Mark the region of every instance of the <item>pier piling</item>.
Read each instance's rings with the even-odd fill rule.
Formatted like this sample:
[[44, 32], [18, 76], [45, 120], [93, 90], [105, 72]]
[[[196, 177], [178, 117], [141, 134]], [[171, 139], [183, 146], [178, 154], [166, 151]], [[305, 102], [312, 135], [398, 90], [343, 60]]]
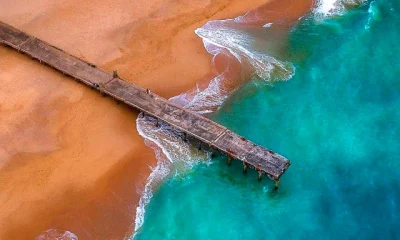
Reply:
[[248, 167], [247, 163], [243, 161], [243, 173], [247, 173], [247, 169]]
[[279, 182], [281, 181], [277, 180], [276, 179], [274, 189], [277, 190], [278, 190], [279, 186]]
[[227, 158], [227, 162], [228, 166], [230, 166], [232, 161], [232, 159], [229, 155]]
[[262, 179], [263, 172], [260, 170], [258, 172], [258, 181], [261, 181]]

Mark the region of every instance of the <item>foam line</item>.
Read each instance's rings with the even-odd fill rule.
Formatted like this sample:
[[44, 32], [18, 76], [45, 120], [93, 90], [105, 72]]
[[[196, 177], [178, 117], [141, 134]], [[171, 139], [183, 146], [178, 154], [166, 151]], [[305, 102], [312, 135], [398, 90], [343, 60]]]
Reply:
[[[246, 83], [250, 78], [256, 77], [268, 82], [290, 79], [295, 73], [295, 69], [292, 64], [278, 58], [271, 49], [277, 48], [274, 42], [268, 36], [280, 33], [275, 31], [279, 26], [280, 22], [271, 22], [266, 18], [265, 22], [255, 25], [245, 23], [245, 15], [234, 19], [210, 21], [194, 32], [203, 40], [204, 48], [213, 56], [212, 63], [214, 77], [197, 83], [194, 88], [169, 100], [199, 114], [206, 114], [217, 110], [229, 96]], [[175, 172], [181, 172], [189, 169], [200, 161], [205, 161], [209, 157], [194, 149], [180, 138], [182, 133], [164, 124], [157, 124], [155, 119], [147, 116], [137, 118], [137, 128], [140, 134], [145, 140], [146, 145], [154, 149], [158, 163], [149, 176], [138, 207], [135, 222], [135, 234], [129, 239], [133, 239], [142, 226], [144, 221], [145, 209], [153, 194], [153, 190], [165, 178]], [[320, 0], [314, 12], [327, 15], [341, 8], [340, 0]], [[262, 32], [261, 36], [253, 33]], [[347, 0], [352, 3], [358, 0]]]

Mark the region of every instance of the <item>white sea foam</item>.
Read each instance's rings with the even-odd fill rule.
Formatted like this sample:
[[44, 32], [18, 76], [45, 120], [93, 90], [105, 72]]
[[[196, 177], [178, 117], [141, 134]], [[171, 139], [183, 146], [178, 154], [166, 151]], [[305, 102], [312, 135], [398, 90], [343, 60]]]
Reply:
[[[368, 11], [369, 15], [368, 21], [365, 27], [366, 30], [370, 29], [373, 24], [382, 20], [382, 16], [383, 16], [379, 6], [377, 2], [375, 1], [370, 2], [370, 3]], [[391, 9], [392, 12], [393, 10], [393, 8], [389, 8]]]
[[[234, 19], [211, 21], [195, 31], [198, 36], [203, 39], [205, 49], [214, 56], [213, 62], [221, 55], [228, 59], [224, 70], [219, 72], [206, 85], [198, 83], [194, 89], [170, 99], [171, 101], [199, 114], [209, 113], [216, 110], [234, 91], [242, 86], [248, 78], [255, 75], [266, 81], [288, 80], [295, 74], [295, 68], [291, 63], [277, 59], [269, 54], [268, 49], [256, 48], [258, 39], [241, 26], [242, 16]], [[162, 123], [157, 124], [155, 118], [145, 116], [137, 119], [137, 129], [147, 145], [154, 149], [158, 162], [148, 178], [137, 210], [135, 222], [135, 234], [129, 239], [132, 239], [143, 224], [146, 205], [150, 202], [155, 187], [167, 176], [187, 170], [200, 161], [205, 161], [209, 157], [194, 149], [186, 142], [182, 141], [182, 133]], [[361, 4], [367, 0], [319, 0], [314, 12], [319, 16], [327, 16], [341, 14], [347, 7]], [[267, 31], [274, 27], [274, 23], [265, 23], [260, 29]], [[237, 69], [237, 62], [241, 63], [242, 69]]]
[[[274, 45], [265, 38], [266, 34], [257, 37], [251, 33], [255, 28], [248, 28], [234, 20], [231, 19], [227, 20], [221, 20], [211, 21], [195, 31], [198, 36], [202, 38], [206, 50], [216, 58], [221, 55], [228, 59], [225, 70], [212, 79], [207, 86], [202, 88], [198, 86], [196, 89], [170, 99], [186, 108], [201, 114], [208, 113], [216, 110], [228, 97], [245, 83], [250, 78], [255, 75], [266, 81], [285, 80], [290, 79], [294, 73], [295, 69], [291, 63], [279, 60], [268, 53], [268, 45]], [[259, 32], [264, 28], [259, 27], [255, 30]], [[256, 50], [255, 45], [261, 46], [265, 46], [265, 48], [260, 47]], [[272, 26], [271, 24], [267, 24], [264, 29]], [[269, 48], [275, 48], [270, 46]]]
[[[237, 29], [237, 24], [232, 20], [217, 20], [215, 21], [210, 21], [201, 28], [195, 30], [195, 33], [204, 40], [206, 49], [208, 49], [208, 45], [211, 44], [227, 50], [242, 63], [250, 63], [252, 66], [256, 74], [262, 79], [269, 81], [278, 79], [283, 80], [289, 79], [293, 75], [294, 67], [290, 63], [278, 60], [267, 53], [254, 49], [254, 44], [258, 41], [254, 36], [242, 29]], [[282, 74], [275, 75], [278, 71]]]
[[[240, 87], [240, 83], [235, 83], [234, 80], [239, 81], [244, 77], [240, 76], [235, 77], [231, 76], [234, 70], [234, 63], [231, 62], [237, 59], [233, 56], [229, 55], [227, 65], [224, 71], [213, 78], [206, 87], [201, 88], [198, 84], [194, 90], [190, 91], [190, 94], [184, 93], [170, 99], [172, 101], [183, 106], [187, 109], [196, 112], [200, 114], [204, 114], [212, 112], [216, 109], [223, 104], [223, 103], [230, 95], [231, 91], [235, 89], [228, 89], [223, 85]], [[216, 48], [210, 49], [211, 48], [206, 41], [205, 45], [208, 50], [214, 54], [213, 62], [215, 60], [216, 56], [221, 53], [221, 49]], [[188, 97], [185, 95], [191, 95]]]
[[267, 28], [272, 26], [274, 24], [272, 23], [267, 23], [262, 26], [265, 28]]
[[[266, 81], [287, 80], [294, 74], [294, 67], [290, 63], [278, 60], [270, 55], [265, 51], [255, 50], [254, 45], [257, 40], [254, 36], [242, 29], [238, 23], [233, 20], [223, 20], [219, 21], [212, 21], [195, 31], [198, 36], [202, 38], [206, 50], [214, 56], [213, 63], [217, 62], [217, 58], [222, 56], [226, 63], [225, 69], [219, 69], [215, 77], [207, 84], [198, 84], [195, 89], [170, 99], [175, 103], [200, 114], [208, 113], [214, 111], [236, 90], [243, 85], [248, 78], [255, 75]], [[147, 145], [154, 149], [158, 162], [148, 179], [137, 209], [135, 224], [135, 232], [132, 239], [143, 224], [146, 204], [148, 204], [152, 196], [154, 188], [167, 176], [188, 170], [195, 164], [201, 161], [205, 162], [209, 157], [181, 139], [183, 133], [163, 123], [157, 123], [157, 119], [147, 116], [142, 116], [137, 119], [137, 128], [140, 135], [144, 138]], [[259, 29], [266, 29], [272, 25], [263, 27]]]
[[[159, 161], [156, 167], [150, 170], [152, 170], [152, 171], [148, 178], [140, 199], [139, 204], [136, 210], [135, 227], [135, 233], [143, 224], [145, 212], [145, 207], [150, 201], [153, 195], [153, 187], [169, 174], [170, 170], [167, 164], [161, 161]], [[156, 155], [158, 155], [161, 153], [156, 151]], [[133, 239], [135, 235], [133, 235], [132, 238]]]
[[319, 0], [317, 3], [317, 7], [316, 7], [314, 12], [318, 15], [326, 16], [333, 15], [339, 15], [343, 13], [344, 13], [345, 9], [351, 6], [357, 6], [367, 1], [365, 0]]
[[316, 9], [316, 12], [321, 13], [325, 15], [327, 15], [332, 14], [337, 7], [336, 6], [338, 1], [340, 0], [320, 0]]
[[[146, 145], [152, 148], [155, 152], [156, 158], [158, 162], [155, 168], [153, 168], [143, 191], [136, 211], [135, 226], [135, 233], [140, 229], [143, 224], [145, 211], [145, 208], [150, 201], [153, 195], [153, 190], [164, 178], [173, 173], [179, 173], [192, 168], [198, 161], [207, 159], [207, 156], [202, 152], [195, 149], [188, 143], [182, 140], [182, 132], [172, 128], [168, 125], [158, 121], [154, 118], [149, 116], [144, 116], [141, 114], [137, 121], [137, 128], [139, 133], [145, 140]], [[130, 240], [134, 238], [135, 234], [130, 238]]]
[[78, 240], [78, 238], [75, 234], [71, 232], [66, 230], [54, 229], [49, 229], [42, 233], [34, 239], [37, 240]]

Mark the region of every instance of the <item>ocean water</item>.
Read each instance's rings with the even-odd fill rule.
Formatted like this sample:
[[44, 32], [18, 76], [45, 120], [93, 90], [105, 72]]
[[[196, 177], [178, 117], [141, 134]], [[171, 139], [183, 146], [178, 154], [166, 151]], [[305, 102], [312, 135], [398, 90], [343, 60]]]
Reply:
[[230, 166], [226, 166], [226, 159], [219, 155], [210, 162], [197, 164], [188, 170], [169, 176], [154, 193], [146, 208], [143, 225], [135, 235], [136, 239], [400, 239], [400, 49], [399, 45], [400, 33], [400, 0], [373, 0], [330, 16], [312, 13], [302, 19], [291, 31], [285, 60], [294, 65], [295, 73], [289, 81], [270, 84], [255, 77], [226, 101], [223, 106], [210, 117], [251, 140], [283, 155], [292, 161], [292, 165], [282, 178], [279, 191], [273, 191], [273, 182], [266, 178], [258, 183], [255, 170], [243, 175], [241, 163], [236, 161]]

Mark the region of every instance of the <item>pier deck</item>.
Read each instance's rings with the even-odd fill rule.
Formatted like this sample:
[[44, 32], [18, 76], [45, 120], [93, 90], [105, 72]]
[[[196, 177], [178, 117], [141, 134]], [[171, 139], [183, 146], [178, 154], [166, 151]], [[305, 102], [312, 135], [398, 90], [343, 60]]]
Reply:
[[124, 81], [117, 76], [69, 54], [43, 41], [18, 30], [4, 23], [0, 22], [0, 43], [26, 54], [35, 59], [93, 88], [145, 113], [163, 121], [172, 126], [201, 141], [214, 149], [226, 154], [228, 157], [243, 161], [245, 165], [255, 169], [261, 174], [265, 174], [270, 178], [278, 182], [281, 176], [289, 166], [290, 162], [285, 158], [273, 152], [255, 144], [236, 134], [223, 126], [212, 121], [202, 116], [184, 109], [153, 93], [150, 93], [145, 89], [137, 85]]

